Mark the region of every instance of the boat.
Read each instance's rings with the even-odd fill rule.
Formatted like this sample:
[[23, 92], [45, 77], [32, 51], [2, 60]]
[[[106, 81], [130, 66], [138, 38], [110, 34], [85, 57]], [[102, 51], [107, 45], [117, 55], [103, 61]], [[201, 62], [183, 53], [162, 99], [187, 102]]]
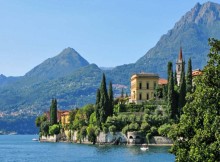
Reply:
[[33, 137], [32, 141], [38, 141], [38, 139], [34, 138]]
[[143, 145], [139, 148], [143, 151], [149, 150], [149, 148], [147, 144], [141, 144]]

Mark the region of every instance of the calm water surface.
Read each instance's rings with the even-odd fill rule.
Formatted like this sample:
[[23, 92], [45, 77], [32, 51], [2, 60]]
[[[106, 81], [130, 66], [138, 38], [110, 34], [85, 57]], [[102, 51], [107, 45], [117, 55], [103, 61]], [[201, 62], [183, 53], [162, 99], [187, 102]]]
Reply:
[[38, 138], [38, 135], [0, 135], [0, 162], [82, 162], [93, 161], [106, 162], [110, 161], [121, 162], [173, 162], [175, 158], [174, 155], [168, 153], [169, 147], [150, 147], [148, 151], [141, 151], [138, 146], [97, 146], [80, 144], [64, 143], [43, 143], [32, 141], [32, 138]]

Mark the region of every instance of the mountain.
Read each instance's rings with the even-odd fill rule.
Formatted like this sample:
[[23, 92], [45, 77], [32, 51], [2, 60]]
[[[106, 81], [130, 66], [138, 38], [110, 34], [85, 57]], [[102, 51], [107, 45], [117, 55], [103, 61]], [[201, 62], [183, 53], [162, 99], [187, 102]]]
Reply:
[[[58, 104], [58, 109], [72, 109], [78, 107], [82, 107], [86, 103], [94, 103], [96, 91], [99, 86], [102, 75], [102, 71], [94, 64], [87, 65], [89, 66], [82, 67], [68, 75], [64, 77], [60, 77], [56, 79], [40, 81], [27, 85], [24, 82], [23, 86], [20, 79], [18, 82], [19, 86], [7, 86], [0, 89], [0, 130], [4, 129], [5, 131], [7, 125], [7, 130], [14, 128], [16, 132], [21, 133], [37, 133], [37, 128], [34, 127], [34, 119], [36, 116], [41, 114], [49, 109], [52, 98], [57, 98]], [[30, 122], [25, 126], [20, 124], [25, 122], [23, 121]], [[24, 81], [30, 79], [25, 77], [21, 79]], [[14, 83], [17, 84], [17, 82]]]
[[[160, 77], [167, 77], [167, 61], [173, 61], [173, 67], [175, 68], [176, 59], [177, 59], [180, 48], [181, 46], [183, 50], [183, 56], [187, 66], [187, 62], [190, 56], [192, 60], [192, 65], [194, 69], [198, 68], [202, 69], [207, 61], [207, 54], [209, 53], [208, 38], [213, 37], [220, 40], [220, 31], [219, 33], [220, 25], [220, 5], [212, 2], [208, 2], [201, 5], [198, 3], [177, 22], [174, 27], [161, 37], [157, 44], [152, 48], [142, 57], [138, 59], [136, 63], [119, 66], [115, 68], [111, 71], [105, 71], [109, 76], [114, 79], [113, 82], [129, 84], [130, 77], [134, 73], [145, 72], [158, 73]], [[114, 77], [114, 76], [122, 75], [124, 77]]]
[[51, 58], [48, 59], [39, 65], [37, 66], [27, 73], [26, 73], [25, 77], [32, 78], [36, 78], [41, 80], [44, 79], [52, 79], [62, 77], [67, 75], [77, 70], [82, 67], [87, 66], [89, 65], [88, 61], [86, 61], [82, 56], [81, 58], [80, 54], [73, 49], [69, 47], [69, 48], [64, 49], [60, 54], [55, 57]]
[[208, 2], [202, 5], [198, 3], [188, 12], [175, 24], [174, 28], [170, 30], [167, 34], [163, 35], [156, 45], [156, 46], [151, 49], [141, 58], [135, 63], [135, 66], [139, 67], [139, 66], [143, 67], [147, 70], [158, 73], [164, 77], [166, 73], [167, 62], [172, 61], [174, 65], [177, 58], [179, 51], [181, 45], [183, 49], [183, 55], [186, 62], [188, 61], [189, 57], [191, 57], [192, 61], [193, 68], [203, 68], [207, 61], [207, 54], [209, 53], [208, 38], [213, 37], [219, 39], [220, 35], [219, 28], [220, 30], [220, 5], [212, 2]]
[[212, 37], [220, 39], [220, 5], [212, 2], [208, 2], [201, 5], [198, 3], [177, 22], [172, 29], [162, 36], [155, 46], [149, 50], [146, 54], [134, 63], [118, 66], [112, 69], [100, 69], [96, 64], [90, 64], [73, 49], [69, 48], [64, 49], [60, 54], [52, 58], [48, 59], [34, 68], [25, 75], [21, 77], [6, 77], [2, 75], [0, 77], [0, 130], [5, 129], [12, 128], [21, 133], [25, 133], [24, 130], [23, 123], [29, 121], [30, 123], [26, 125], [28, 133], [38, 133], [33, 124], [34, 117], [49, 109], [50, 103], [52, 98], [57, 98], [58, 102], [58, 109], [69, 109], [83, 106], [84, 104], [93, 103], [95, 102], [95, 95], [96, 91], [99, 86], [103, 71], [106, 74], [107, 82], [112, 81], [117, 94], [121, 87], [127, 87], [126, 92], [129, 92], [130, 82], [130, 78], [132, 74], [142, 72], [158, 73], [162, 77], [166, 77], [167, 71], [167, 62], [172, 61], [175, 69], [175, 63], [181, 46], [183, 50], [183, 57], [187, 63], [189, 57], [191, 57], [193, 68], [203, 68], [207, 60], [207, 54], [209, 53], [208, 38]]

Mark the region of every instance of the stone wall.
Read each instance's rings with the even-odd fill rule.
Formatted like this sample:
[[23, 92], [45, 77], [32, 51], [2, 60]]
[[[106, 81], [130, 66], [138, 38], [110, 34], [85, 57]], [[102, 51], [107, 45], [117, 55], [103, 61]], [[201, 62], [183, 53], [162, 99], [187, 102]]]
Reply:
[[99, 136], [97, 138], [97, 143], [110, 143], [114, 144], [115, 142], [118, 143], [127, 143], [127, 137], [121, 132], [115, 132], [114, 134], [109, 132], [108, 133], [100, 132]]
[[41, 142], [56, 142], [61, 138], [61, 134], [57, 134], [59, 135], [52, 135], [54, 136], [50, 135], [46, 136], [41, 136], [40, 139]]
[[166, 137], [160, 136], [153, 136], [150, 140], [150, 144], [173, 144], [173, 141], [170, 139]]

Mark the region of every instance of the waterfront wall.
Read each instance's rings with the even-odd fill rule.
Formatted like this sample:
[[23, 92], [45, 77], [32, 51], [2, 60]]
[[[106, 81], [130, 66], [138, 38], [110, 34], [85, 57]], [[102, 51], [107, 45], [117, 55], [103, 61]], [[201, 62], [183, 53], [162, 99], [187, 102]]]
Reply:
[[59, 135], [54, 135], [42, 136], [40, 137], [40, 141], [43, 142], [56, 142], [60, 140], [61, 136], [61, 134], [57, 134]]
[[[144, 138], [139, 134], [135, 132], [129, 132], [128, 131], [127, 136], [121, 132], [114, 132], [116, 133], [108, 132], [109, 133], [100, 132], [99, 136], [97, 136], [96, 143], [101, 144], [141, 144], [146, 142], [146, 139]], [[50, 142], [67, 141], [71, 141], [75, 143], [92, 143], [88, 140], [88, 136], [83, 139], [78, 139], [77, 136], [77, 131], [64, 131], [64, 132], [57, 135], [49, 136], [44, 136], [40, 137], [40, 141], [43, 142]], [[154, 136], [150, 139], [149, 143], [150, 142], [149, 144], [163, 145], [166, 144], [173, 144], [172, 140], [166, 137], [158, 136]], [[70, 136], [70, 137], [67, 136], [71, 135]]]
[[170, 139], [166, 137], [158, 136], [154, 136], [150, 139], [149, 143], [150, 141], [150, 144], [173, 144], [173, 141]]

